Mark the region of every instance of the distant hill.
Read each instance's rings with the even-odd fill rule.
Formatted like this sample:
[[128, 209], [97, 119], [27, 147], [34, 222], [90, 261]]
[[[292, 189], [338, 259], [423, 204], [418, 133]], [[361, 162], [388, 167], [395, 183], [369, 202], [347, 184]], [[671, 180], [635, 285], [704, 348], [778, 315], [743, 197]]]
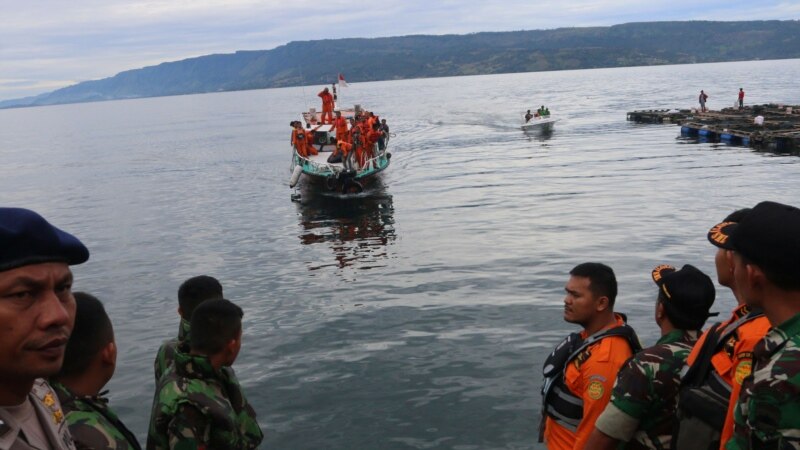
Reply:
[[339, 72], [345, 73], [349, 82], [573, 69], [769, 59], [800, 58], [800, 21], [763, 21], [723, 22], [692, 21], [674, 22], [630, 23], [617, 26], [509, 32], [486, 32], [463, 35], [420, 35], [367, 39], [359, 38], [292, 42], [271, 50], [237, 52], [233, 54], [215, 54], [126, 71], [109, 78], [84, 82], [34, 97], [0, 102], [0, 108], [57, 104], [172, 95], [331, 83]]

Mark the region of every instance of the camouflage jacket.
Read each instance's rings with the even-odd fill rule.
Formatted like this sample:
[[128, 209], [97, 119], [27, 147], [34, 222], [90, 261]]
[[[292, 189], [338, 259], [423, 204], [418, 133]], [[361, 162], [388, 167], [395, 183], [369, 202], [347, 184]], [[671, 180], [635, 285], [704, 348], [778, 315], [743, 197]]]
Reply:
[[65, 413], [70, 432], [77, 449], [96, 450], [112, 449], [127, 450], [142, 450], [134, 435], [128, 430], [118, 417], [108, 406], [108, 401], [102, 393], [96, 396], [77, 396], [65, 386], [57, 382], [51, 383], [58, 396]]
[[158, 351], [154, 364], [155, 381], [157, 386], [159, 380], [168, 367], [172, 365], [174, 359], [174, 355], [178, 347], [189, 341], [190, 325], [189, 321], [181, 318], [179, 329], [178, 338], [169, 340], [163, 342]]
[[698, 338], [700, 331], [674, 330], [660, 338], [656, 345], [645, 349], [631, 357], [619, 371], [612, 393], [609, 405], [597, 421], [595, 426], [602, 432], [616, 439], [628, 442], [626, 449], [669, 449], [673, 430], [677, 405], [677, 396], [680, 384], [680, 373], [691, 350]]
[[255, 412], [246, 400], [232, 370], [228, 367], [216, 372], [207, 357], [190, 355], [179, 351], [175, 353], [174, 364], [168, 368], [159, 382], [151, 414], [151, 419], [147, 441], [147, 450], [176, 449], [256, 449], [264, 437], [256, 420]]
[[734, 415], [735, 425], [733, 438], [727, 443], [725, 448], [730, 450], [747, 449], [800, 449], [800, 313], [792, 318], [772, 329], [754, 349], [754, 366], [751, 376], [745, 379]]

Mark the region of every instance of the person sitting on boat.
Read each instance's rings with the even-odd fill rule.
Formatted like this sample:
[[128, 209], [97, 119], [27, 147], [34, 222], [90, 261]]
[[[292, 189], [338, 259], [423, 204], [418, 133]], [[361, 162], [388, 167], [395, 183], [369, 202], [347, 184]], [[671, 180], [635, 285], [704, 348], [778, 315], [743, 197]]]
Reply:
[[525, 115], [525, 121], [526, 123], [530, 121], [534, 116], [529, 109]]
[[353, 146], [348, 142], [343, 139], [337, 141], [336, 147], [332, 153], [327, 160], [328, 163], [336, 163], [343, 162], [351, 150]]
[[544, 117], [549, 117], [550, 115], [550, 113], [549, 108], [545, 107], [544, 112]]
[[300, 156], [306, 158], [309, 156], [318, 154], [317, 150], [313, 145], [313, 140], [314, 132], [320, 127], [318, 126], [312, 130], [304, 130], [299, 120], [295, 125], [294, 138], [293, 144]]
[[333, 122], [336, 138], [338, 140], [342, 140], [347, 139], [348, 131], [348, 123], [347, 119], [342, 116], [340, 111], [336, 110], [335, 113], [335, 118]]
[[321, 124], [333, 123], [334, 98], [327, 87], [317, 95], [322, 98], [322, 107]]

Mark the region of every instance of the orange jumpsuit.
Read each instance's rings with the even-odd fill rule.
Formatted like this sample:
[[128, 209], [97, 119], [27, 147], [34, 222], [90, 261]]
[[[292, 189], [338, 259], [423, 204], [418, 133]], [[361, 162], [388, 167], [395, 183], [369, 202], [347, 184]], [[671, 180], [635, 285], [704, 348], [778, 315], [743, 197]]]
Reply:
[[334, 99], [332, 94], [326, 90], [322, 90], [318, 95], [322, 100], [322, 108], [321, 123], [324, 124], [329, 123], [333, 123], [333, 119]]
[[364, 160], [361, 163], [362, 167], [366, 163], [366, 159], [374, 157], [374, 151], [375, 145], [382, 134], [380, 131], [370, 130], [366, 135], [364, 148], [363, 153]]
[[333, 120], [333, 123], [335, 130], [337, 142], [339, 140], [348, 141], [350, 138], [348, 131], [348, 120], [341, 116]]
[[[568, 363], [565, 373], [564, 382], [573, 395], [583, 398], [583, 416], [575, 433], [558, 423], [548, 416], [545, 425], [545, 442], [549, 450], [582, 450], [594, 428], [597, 419], [609, 402], [618, 371], [633, 353], [627, 340], [620, 336], [611, 336], [602, 339], [586, 349], [577, 357]], [[623, 319], [617, 315], [617, 323], [609, 328], [624, 325]], [[580, 334], [584, 340], [588, 337], [584, 331]]]
[[[319, 153], [313, 145], [313, 133], [300, 128], [295, 130], [293, 133], [293, 137], [294, 145], [299, 155], [306, 158], [311, 155], [315, 155]], [[302, 134], [302, 138], [298, 137]]]
[[[724, 450], [726, 442], [733, 436], [734, 418], [734, 412], [739, 396], [744, 378], [750, 375], [752, 369], [753, 351], [756, 344], [761, 341], [769, 330], [770, 324], [766, 316], [761, 316], [739, 326], [737, 330], [711, 359], [712, 367], [731, 388], [731, 396], [729, 400], [725, 423], [720, 438], [720, 449]], [[748, 314], [749, 308], [745, 305], [739, 305], [733, 312], [730, 318], [718, 328], [723, 329], [729, 324]], [[686, 363], [690, 366], [695, 362], [708, 334], [707, 330], [700, 338], [693, 348]]]
[[[292, 131], [291, 141], [292, 145], [297, 151], [298, 154], [303, 157], [307, 157], [305, 141], [305, 131], [301, 128], [294, 128]], [[304, 138], [298, 138], [301, 134]]]

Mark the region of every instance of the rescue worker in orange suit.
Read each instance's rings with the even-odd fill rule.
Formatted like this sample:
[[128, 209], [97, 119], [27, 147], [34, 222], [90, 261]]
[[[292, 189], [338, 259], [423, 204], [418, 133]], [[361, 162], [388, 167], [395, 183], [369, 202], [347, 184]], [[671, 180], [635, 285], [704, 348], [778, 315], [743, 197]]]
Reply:
[[304, 130], [301, 123], [299, 121], [295, 123], [295, 130], [293, 130], [293, 144], [299, 155], [305, 158], [311, 155], [316, 155], [319, 153], [313, 145], [313, 139], [314, 133], [319, 127], [319, 126], [312, 130]]
[[364, 159], [359, 162], [363, 167], [366, 163], [366, 159], [374, 158], [375, 154], [375, 146], [380, 138], [383, 136], [383, 132], [380, 129], [380, 123], [374, 123], [372, 129], [368, 131], [365, 137], [365, 147], [363, 153]]
[[334, 98], [327, 87], [317, 95], [322, 99], [322, 107], [321, 124], [329, 124], [333, 123]]
[[348, 156], [352, 150], [353, 146], [345, 140], [341, 140], [337, 142], [336, 148], [327, 161], [331, 163], [338, 162], [342, 162], [345, 169], [351, 169], [350, 165], [350, 161], [348, 161]]
[[[738, 304], [728, 319], [705, 332], [694, 346], [688, 358], [682, 382], [678, 413], [679, 425], [675, 438], [679, 448], [714, 448], [724, 449], [726, 443], [734, 434], [734, 412], [744, 380], [751, 372], [753, 364], [753, 350], [769, 331], [770, 323], [762, 311], [748, 306], [738, 291], [734, 278], [733, 252], [725, 232], [728, 227], [733, 227], [750, 213], [750, 208], [734, 211], [721, 223], [712, 228], [707, 235], [710, 242], [717, 247], [715, 262], [719, 285], [730, 288]], [[726, 411], [724, 418], [719, 414], [706, 414], [707, 408], [720, 412]]]
[[342, 140], [349, 140], [348, 123], [347, 119], [342, 116], [340, 111], [335, 111], [335, 118], [333, 124], [335, 131], [337, 141]]
[[559, 344], [547, 358], [544, 365], [544, 385], [542, 389], [542, 421], [540, 425], [539, 442], [545, 442], [549, 450], [582, 450], [594, 428], [597, 417], [602, 413], [610, 399], [617, 373], [628, 358], [641, 349], [638, 338], [632, 328], [626, 324], [626, 316], [614, 312], [614, 305], [617, 293], [617, 283], [613, 270], [604, 264], [588, 261], [573, 268], [565, 288], [566, 294], [564, 301], [564, 320], [581, 326], [584, 330], [571, 334]]

